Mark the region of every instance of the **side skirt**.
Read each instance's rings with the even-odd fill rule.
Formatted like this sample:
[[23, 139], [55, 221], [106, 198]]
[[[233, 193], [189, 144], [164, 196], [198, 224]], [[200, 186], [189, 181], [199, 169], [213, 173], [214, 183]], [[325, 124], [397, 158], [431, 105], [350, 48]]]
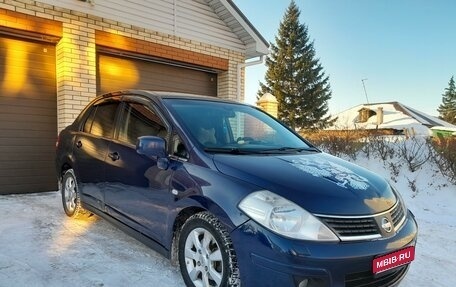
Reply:
[[160, 254], [170, 260], [170, 252], [163, 246], [154, 240], [132, 228], [118, 220], [90, 205], [82, 202], [83, 209], [84, 208], [100, 217], [104, 219], [124, 232], [137, 240]]

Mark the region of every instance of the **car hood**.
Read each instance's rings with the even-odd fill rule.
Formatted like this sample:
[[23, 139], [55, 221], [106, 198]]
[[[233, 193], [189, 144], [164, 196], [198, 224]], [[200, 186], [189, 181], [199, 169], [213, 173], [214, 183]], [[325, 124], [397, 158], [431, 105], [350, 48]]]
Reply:
[[397, 200], [393, 190], [385, 179], [363, 168], [328, 154], [311, 152], [306, 154], [280, 155], [239, 155], [215, 154], [213, 159], [216, 167], [222, 173], [256, 185], [279, 195], [299, 205], [314, 214], [331, 215], [366, 215], [382, 212], [392, 207]]

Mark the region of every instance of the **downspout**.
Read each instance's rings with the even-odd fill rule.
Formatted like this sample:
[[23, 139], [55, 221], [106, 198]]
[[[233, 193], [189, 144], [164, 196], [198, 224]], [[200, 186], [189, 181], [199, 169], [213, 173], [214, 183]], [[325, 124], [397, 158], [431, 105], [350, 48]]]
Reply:
[[236, 101], [239, 102], [240, 102], [241, 96], [241, 72], [242, 68], [244, 68], [250, 66], [261, 64], [263, 63], [265, 55], [261, 55], [263, 56], [260, 56], [260, 59], [253, 61], [249, 62], [239, 63], [237, 66], [237, 92]]

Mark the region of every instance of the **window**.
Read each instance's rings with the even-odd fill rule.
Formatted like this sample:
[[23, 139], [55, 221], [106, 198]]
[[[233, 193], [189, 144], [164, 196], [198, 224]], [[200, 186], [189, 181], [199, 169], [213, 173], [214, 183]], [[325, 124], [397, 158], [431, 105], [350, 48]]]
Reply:
[[183, 159], [188, 159], [189, 157], [189, 155], [184, 143], [180, 137], [179, 135], [175, 134], [172, 138], [172, 154], [177, 157]]
[[284, 126], [282, 124], [258, 109], [246, 105], [231, 103], [201, 100], [183, 99], [164, 99], [165, 104], [173, 115], [185, 129], [189, 135], [199, 143], [206, 150], [246, 151], [257, 152], [283, 148], [292, 148], [303, 149], [310, 147], [305, 142]]
[[138, 137], [143, 136], [158, 136], [166, 139], [167, 132], [164, 123], [156, 113], [148, 107], [144, 105], [136, 103], [126, 103], [122, 112], [122, 119], [119, 134], [119, 140], [125, 142], [135, 145]]
[[92, 134], [92, 135], [110, 138], [113, 136], [114, 126], [114, 122], [118, 105], [118, 102], [106, 102], [95, 106], [91, 109], [90, 113], [84, 125], [83, 130], [84, 132]]
[[282, 145], [287, 143], [282, 142], [281, 138], [277, 136], [277, 132], [269, 125], [265, 122], [258, 118], [247, 113], [235, 111], [234, 116], [229, 118], [227, 127], [231, 130], [234, 140], [241, 143], [247, 140], [260, 142], [267, 143], [267, 142]]

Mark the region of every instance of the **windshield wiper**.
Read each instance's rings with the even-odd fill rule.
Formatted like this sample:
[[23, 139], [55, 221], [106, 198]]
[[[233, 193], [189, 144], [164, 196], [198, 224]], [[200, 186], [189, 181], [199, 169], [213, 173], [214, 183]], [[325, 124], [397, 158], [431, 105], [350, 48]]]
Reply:
[[219, 153], [238, 154], [248, 154], [252, 152], [250, 152], [245, 150], [241, 150], [238, 148], [225, 148], [211, 147], [208, 147], [204, 148], [204, 151], [212, 153]]
[[212, 153], [216, 153], [239, 154], [275, 154], [279, 153], [280, 154], [299, 153], [305, 151], [319, 152], [321, 151], [314, 147], [282, 147], [267, 149], [241, 149], [234, 147], [225, 148], [219, 147], [205, 147], [204, 151]]
[[314, 147], [278, 147], [280, 148], [275, 148], [267, 149], [259, 151], [261, 153], [292, 153], [296, 152], [309, 151], [319, 152], [321, 151]]

